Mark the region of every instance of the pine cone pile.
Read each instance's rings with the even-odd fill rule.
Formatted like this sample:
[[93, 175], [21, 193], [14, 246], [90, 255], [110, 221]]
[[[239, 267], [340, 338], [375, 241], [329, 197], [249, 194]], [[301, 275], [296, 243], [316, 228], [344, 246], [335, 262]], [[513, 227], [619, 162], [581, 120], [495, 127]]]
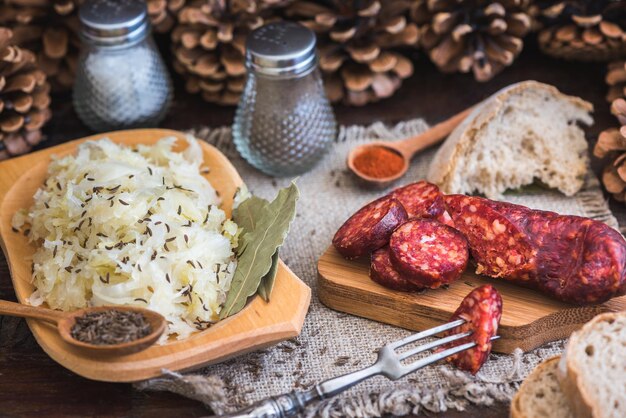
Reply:
[[526, 11], [526, 0], [503, 0], [499, 1], [483, 0], [464, 1], [460, 0], [417, 0], [412, 7], [412, 18], [419, 25], [421, 44], [432, 60], [440, 70], [447, 73], [460, 72], [472, 72], [477, 81], [488, 81], [507, 66], [511, 65], [523, 48], [523, 37], [529, 32], [531, 20]]
[[584, 61], [605, 61], [621, 57], [626, 54], [626, 0], [537, 0], [532, 7], [533, 13], [540, 26], [544, 26], [538, 36], [539, 45], [544, 52], [552, 56], [566, 59]]
[[81, 0], [0, 0], [0, 24], [10, 28], [13, 32], [13, 40], [18, 45], [36, 52], [40, 68], [45, 72], [54, 90], [66, 90], [71, 88], [74, 78], [80, 43], [78, 36], [78, 30], [77, 7]]
[[0, 27], [0, 160], [27, 152], [42, 139], [41, 127], [49, 120], [51, 114], [49, 108], [50, 100], [49, 93], [50, 87], [46, 80], [46, 76], [36, 65], [36, 57], [34, 53], [16, 46], [12, 40], [12, 32], [7, 28]]
[[148, 13], [154, 32], [161, 33], [169, 32], [175, 24], [177, 12], [185, 5], [185, 0], [147, 0], [147, 5]]
[[607, 101], [612, 102], [619, 98], [626, 98], [626, 60], [612, 62], [608, 65], [608, 69], [605, 80], [609, 88], [607, 96]]
[[278, 7], [284, 4], [286, 0], [190, 0], [178, 13], [178, 24], [173, 30], [171, 35], [175, 60], [174, 69], [186, 79], [186, 90], [192, 93], [199, 93], [207, 101], [225, 105], [235, 105], [244, 87], [245, 79], [245, 38], [251, 31], [276, 18]]
[[315, 1], [297, 0], [287, 8], [286, 13], [289, 18], [297, 21], [313, 30], [318, 37], [319, 64], [323, 74], [328, 97], [333, 102], [341, 101], [350, 105], [362, 105], [390, 96], [400, 87], [402, 79], [409, 77], [413, 72], [413, 64], [398, 50], [404, 47], [415, 46], [418, 41], [418, 27], [408, 18], [412, 1], [398, 0], [329, 0]]
[[594, 156], [601, 158], [609, 156], [613, 160], [604, 169], [602, 177], [602, 181], [607, 191], [611, 193], [617, 201], [626, 201], [626, 100], [622, 99], [617, 99], [612, 104], [611, 111], [618, 119], [622, 128], [611, 128], [606, 130], [601, 133], [594, 148]]

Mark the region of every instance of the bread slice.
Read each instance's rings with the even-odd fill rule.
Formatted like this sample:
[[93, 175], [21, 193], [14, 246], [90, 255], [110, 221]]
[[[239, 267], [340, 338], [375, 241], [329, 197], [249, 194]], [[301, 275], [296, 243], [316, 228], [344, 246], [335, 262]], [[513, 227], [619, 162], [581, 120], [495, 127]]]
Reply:
[[588, 165], [588, 147], [583, 131], [576, 123], [592, 124], [593, 120], [589, 113], [593, 110], [593, 105], [579, 98], [562, 94], [555, 87], [534, 81], [524, 81], [505, 88], [479, 104], [466, 120], [456, 128], [440, 148], [430, 166], [428, 179], [439, 186], [443, 192], [468, 194], [478, 192], [492, 199], [500, 198], [504, 191], [533, 183], [537, 179], [569, 196], [574, 194], [582, 188]]
[[564, 353], [559, 363], [558, 376], [563, 392], [568, 399], [577, 418], [626, 418], [626, 312], [600, 314], [571, 335]]
[[574, 417], [568, 405], [568, 401], [562, 392], [557, 377], [557, 373], [559, 357], [555, 357], [544, 361], [538, 365], [524, 381], [511, 403], [510, 418], [572, 418]]

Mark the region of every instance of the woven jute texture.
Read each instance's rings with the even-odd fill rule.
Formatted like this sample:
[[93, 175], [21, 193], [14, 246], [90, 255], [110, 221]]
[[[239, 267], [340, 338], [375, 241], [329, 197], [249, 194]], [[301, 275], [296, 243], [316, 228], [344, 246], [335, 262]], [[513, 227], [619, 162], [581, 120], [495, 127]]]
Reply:
[[[422, 120], [411, 120], [389, 128], [380, 123], [368, 127], [354, 126], [342, 128], [334, 148], [316, 168], [296, 180], [301, 192], [296, 218], [280, 254], [285, 263], [313, 289], [312, 302], [301, 334], [298, 338], [186, 375], [165, 371], [165, 377], [136, 384], [140, 390], [169, 390], [203, 402], [216, 413], [230, 411], [251, 402], [300, 388], [306, 388], [319, 381], [349, 372], [375, 361], [378, 347], [411, 334], [406, 330], [330, 310], [318, 301], [316, 287], [316, 262], [329, 244], [336, 230], [357, 208], [386, 192], [365, 189], [347, 172], [345, 162], [348, 151], [358, 144], [373, 140], [393, 140], [415, 135], [428, 128]], [[391, 414], [400, 416], [425, 410], [437, 412], [452, 408], [462, 410], [471, 402], [482, 405], [509, 400], [524, 377], [543, 359], [560, 354], [565, 341], [556, 341], [525, 354], [518, 350], [512, 355], [492, 354], [489, 360], [475, 377], [444, 365], [430, 366], [395, 383], [376, 376], [338, 397], [313, 406], [308, 411], [308, 416], [339, 417], [364, 417]], [[617, 222], [610, 212], [595, 177], [590, 175], [584, 190], [570, 198], [553, 191], [533, 187], [507, 196], [508, 200], [534, 208], [590, 217], [603, 221], [617, 228]], [[264, 198], [273, 198], [279, 189], [288, 185], [291, 179], [273, 179], [251, 168], [238, 155], [232, 144], [229, 128], [212, 129], [204, 128], [192, 131], [195, 135], [215, 145], [229, 157], [252, 192]], [[424, 178], [435, 149], [420, 154], [415, 158], [407, 175], [399, 185]]]

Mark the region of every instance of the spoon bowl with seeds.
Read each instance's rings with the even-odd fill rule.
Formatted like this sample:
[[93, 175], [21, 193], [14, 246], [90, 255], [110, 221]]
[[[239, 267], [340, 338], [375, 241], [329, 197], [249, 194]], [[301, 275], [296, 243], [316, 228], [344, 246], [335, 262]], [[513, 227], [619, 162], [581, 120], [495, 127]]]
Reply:
[[164, 332], [166, 327], [166, 321], [164, 317], [153, 311], [143, 308], [131, 306], [105, 306], [84, 308], [71, 312], [64, 312], [41, 307], [36, 307], [8, 301], [0, 300], [0, 314], [19, 317], [42, 320], [55, 324], [60, 336], [65, 342], [73, 347], [91, 355], [121, 356], [132, 354], [144, 350], [154, 344]]

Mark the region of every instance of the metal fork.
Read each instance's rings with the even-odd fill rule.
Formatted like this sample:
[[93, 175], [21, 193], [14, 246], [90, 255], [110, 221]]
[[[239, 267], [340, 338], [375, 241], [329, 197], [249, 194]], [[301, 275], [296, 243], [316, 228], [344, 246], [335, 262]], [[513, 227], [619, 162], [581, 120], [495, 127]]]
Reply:
[[[417, 354], [466, 337], [473, 333], [467, 332], [455, 334], [418, 346], [403, 352], [396, 352], [397, 349], [420, 340], [457, 327], [465, 323], [462, 318], [409, 336], [401, 340], [387, 344], [379, 350], [377, 361], [368, 367], [345, 375], [330, 379], [318, 384], [306, 391], [295, 391], [260, 401], [240, 411], [221, 416], [225, 418], [280, 418], [293, 417], [304, 411], [305, 407], [312, 402], [332, 397], [375, 375], [382, 375], [391, 380], [397, 380], [417, 370], [447, 357], [476, 346], [474, 342], [462, 344], [431, 355], [408, 364], [404, 364], [401, 362]], [[491, 340], [496, 340], [500, 336], [494, 336]]]

